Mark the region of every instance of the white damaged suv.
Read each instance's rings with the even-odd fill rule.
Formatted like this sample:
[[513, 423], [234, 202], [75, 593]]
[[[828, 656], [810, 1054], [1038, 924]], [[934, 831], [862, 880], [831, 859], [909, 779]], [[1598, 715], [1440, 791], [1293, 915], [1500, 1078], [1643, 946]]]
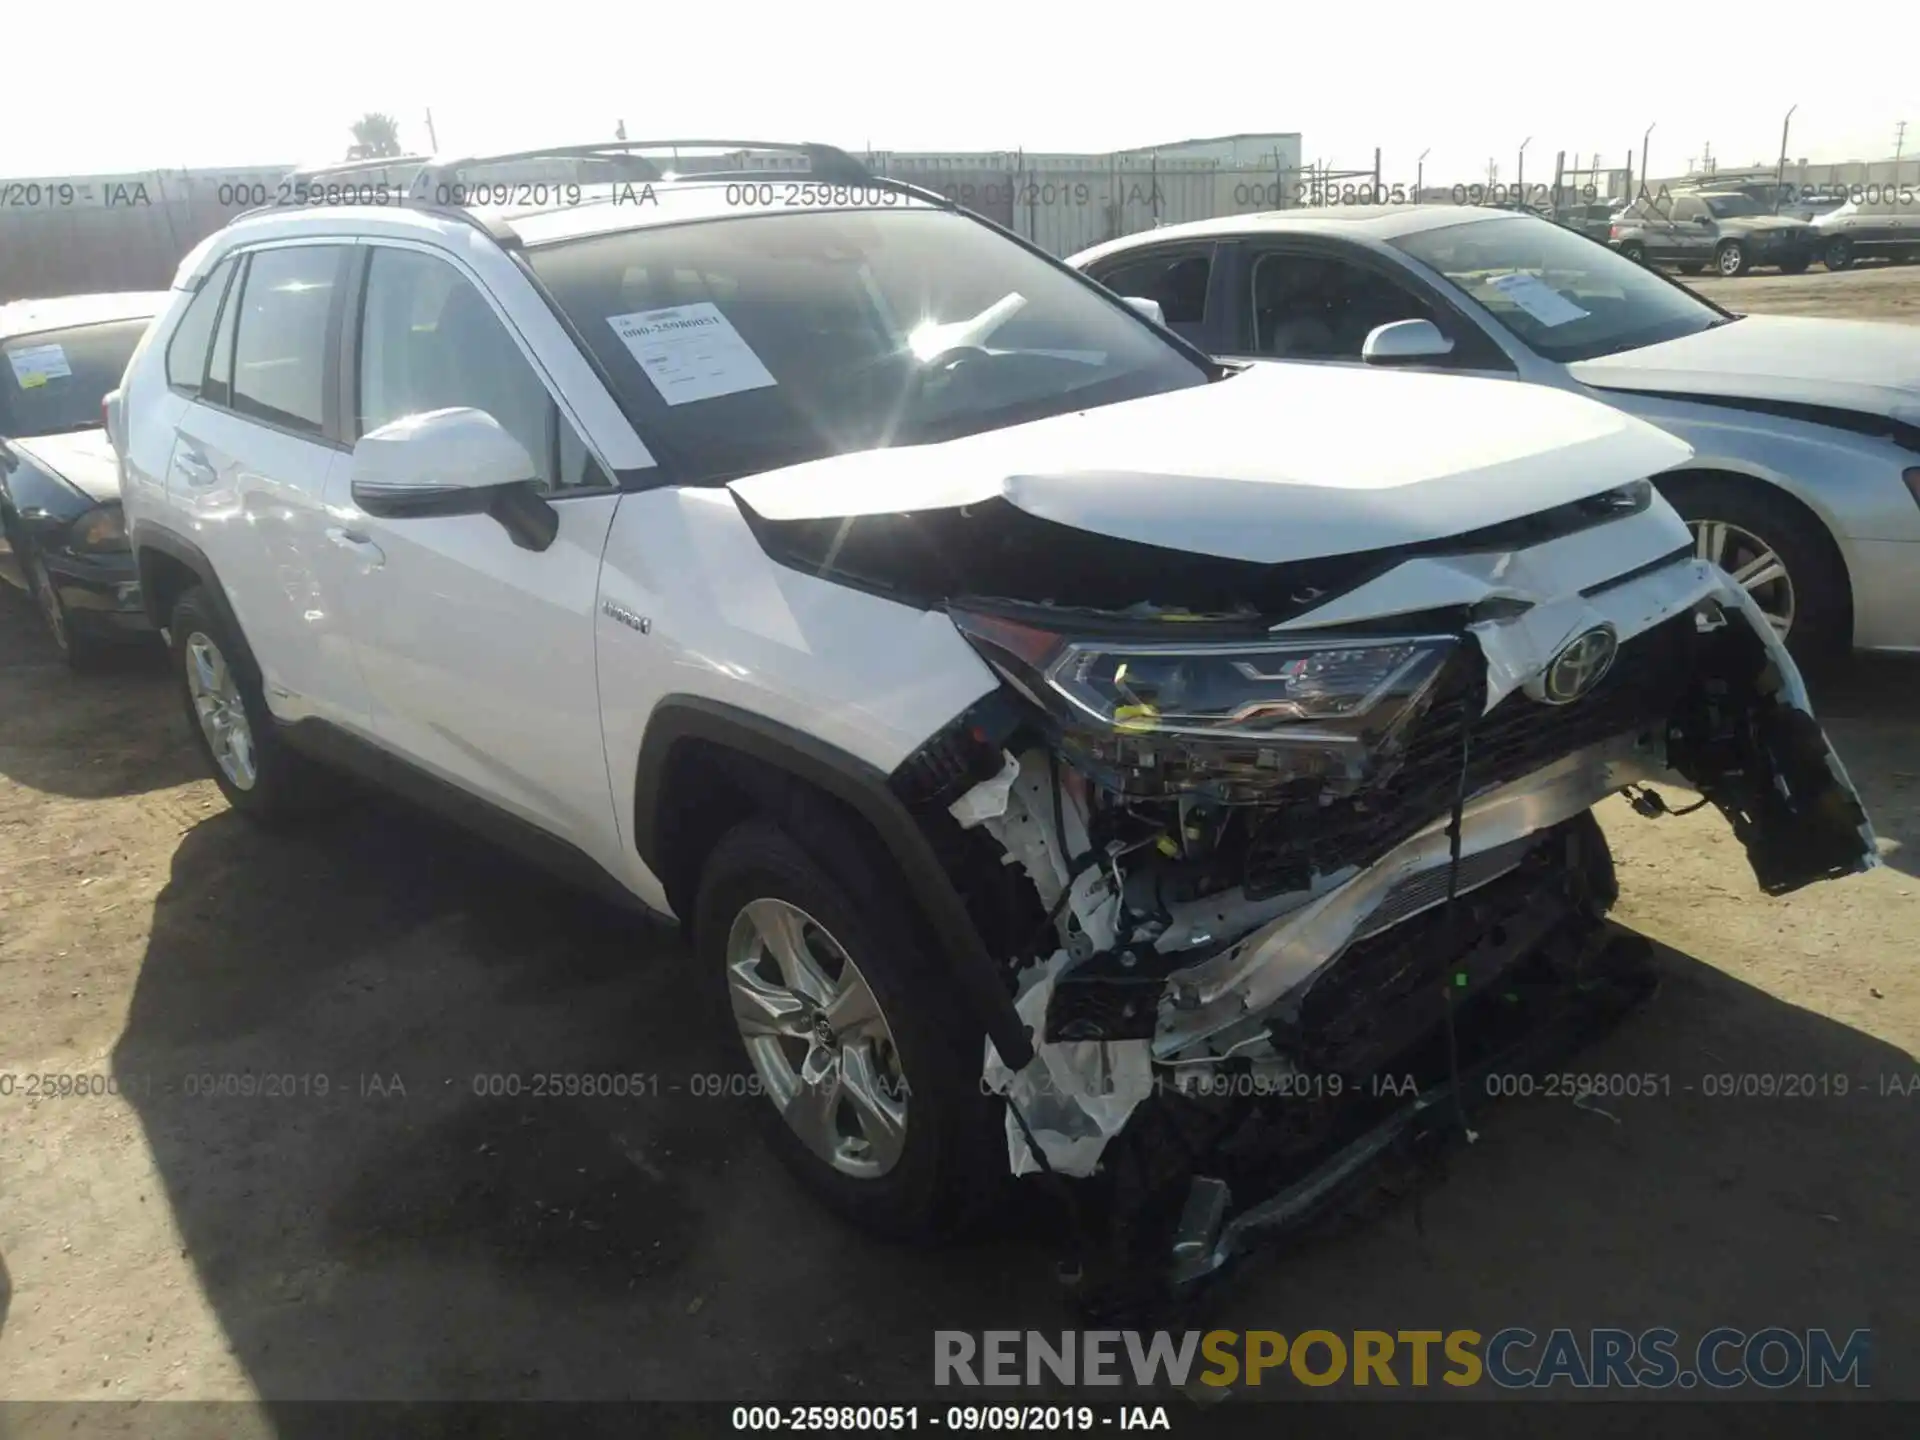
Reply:
[[[1461, 1109], [1474, 1066], [1504, 1063], [1616, 980], [1633, 989], [1602, 917], [1616, 890], [1594, 803], [1667, 776], [1728, 816], [1768, 894], [1875, 865], [1870, 825], [1771, 627], [1647, 482], [1690, 452], [1654, 427], [1578, 396], [1472, 378], [1214, 362], [1131, 306], [1000, 227], [816, 145], [799, 172], [733, 154], [724, 173], [666, 178], [635, 144], [511, 157], [569, 178], [468, 187], [481, 164], [421, 165], [401, 192], [336, 174], [291, 204], [244, 216], [195, 249], [108, 412], [145, 599], [168, 638], [191, 722], [233, 807], [278, 822], [315, 801], [322, 766], [346, 766], [422, 797], [683, 922], [782, 1156], [839, 1209], [888, 1232], [926, 1234], [960, 1223], [1015, 1172], [1045, 1171], [1128, 1223], [1128, 1262], [1174, 1277], [1201, 1275], [1433, 1115]], [[1380, 1093], [1380, 1074], [1417, 1076], [1419, 1095]], [[482, 188], [519, 209], [459, 208]]]

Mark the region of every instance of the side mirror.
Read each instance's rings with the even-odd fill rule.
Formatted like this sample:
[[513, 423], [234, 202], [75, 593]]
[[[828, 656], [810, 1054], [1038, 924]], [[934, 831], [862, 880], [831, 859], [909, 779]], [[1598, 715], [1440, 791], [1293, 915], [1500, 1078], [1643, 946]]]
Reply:
[[1702, 215], [1695, 217], [1695, 223], [1702, 227], [1711, 227], [1714, 223], [1714, 218], [1710, 215]]
[[1124, 302], [1154, 323], [1164, 326], [1166, 323], [1163, 310], [1159, 303], [1151, 298], [1131, 296], [1123, 297]]
[[1361, 353], [1364, 362], [1378, 364], [1443, 356], [1452, 352], [1455, 343], [1427, 319], [1409, 319], [1379, 326], [1370, 332], [1364, 342]]
[[523, 445], [486, 412], [466, 407], [454, 407], [403, 417], [362, 436], [352, 451], [350, 494], [367, 515], [400, 518], [486, 513], [498, 520], [521, 547], [544, 551], [557, 533], [557, 514], [536, 488], [538, 467]]

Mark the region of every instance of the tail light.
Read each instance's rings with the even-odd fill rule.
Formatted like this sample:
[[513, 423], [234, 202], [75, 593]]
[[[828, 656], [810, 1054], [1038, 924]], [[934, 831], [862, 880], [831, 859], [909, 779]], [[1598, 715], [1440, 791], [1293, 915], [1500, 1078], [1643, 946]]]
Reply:
[[1620, 239], [1622, 231], [1621, 227], [1617, 225], [1609, 225], [1609, 239]]

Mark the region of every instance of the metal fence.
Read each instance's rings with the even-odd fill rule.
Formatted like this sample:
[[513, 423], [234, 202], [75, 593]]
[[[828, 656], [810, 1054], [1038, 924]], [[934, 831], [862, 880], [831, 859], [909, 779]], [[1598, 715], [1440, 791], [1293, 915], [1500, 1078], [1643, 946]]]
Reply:
[[[898, 155], [876, 152], [866, 158], [874, 171], [939, 191], [1062, 256], [1116, 237], [1182, 221], [1362, 198], [1373, 193], [1381, 177], [1373, 171], [1226, 164], [1211, 160], [1028, 154]], [[173, 171], [0, 182], [0, 301], [99, 291], [165, 288], [185, 254], [201, 239], [273, 193], [289, 166], [213, 171]]]
[[180, 260], [201, 239], [227, 223], [285, 171], [285, 167], [212, 171], [154, 171], [135, 174], [27, 180], [0, 180], [0, 301], [90, 292], [166, 288]]

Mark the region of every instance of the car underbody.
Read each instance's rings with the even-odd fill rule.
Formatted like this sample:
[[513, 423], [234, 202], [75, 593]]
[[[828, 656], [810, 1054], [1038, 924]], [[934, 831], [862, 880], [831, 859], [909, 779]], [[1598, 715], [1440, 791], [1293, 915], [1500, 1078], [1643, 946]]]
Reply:
[[[1437, 1134], [1468, 1135], [1488, 1069], [1524, 1070], [1619, 1014], [1650, 986], [1646, 944], [1604, 923], [1616, 893], [1611, 859], [1591, 807], [1625, 791], [1644, 815], [1667, 809], [1650, 781], [1690, 787], [1729, 819], [1766, 894], [1876, 865], [1871, 826], [1808, 705], [1798, 672], [1751, 599], [1724, 571], [1675, 553], [1563, 601], [1530, 603], [1489, 584], [1476, 603], [1339, 628], [1357, 646], [1375, 635], [1433, 634], [1440, 658], [1408, 684], [1418, 695], [1365, 749], [1298, 759], [1257, 743], [1177, 733], [1152, 713], [1106, 727], [1050, 717], [1032, 668], [1031, 606], [952, 607], [955, 619], [1008, 681], [896, 774], [995, 953], [1037, 1053], [1015, 1071], [988, 1044], [982, 1082], [1005, 1099], [1008, 1165], [1054, 1184], [1080, 1219], [1078, 1272], [1099, 1304], [1198, 1284], [1258, 1235], [1298, 1225]], [[1544, 675], [1596, 628], [1618, 641], [1599, 680], [1570, 702], [1541, 691]], [[1111, 618], [1139, 634], [1138, 610]]]

